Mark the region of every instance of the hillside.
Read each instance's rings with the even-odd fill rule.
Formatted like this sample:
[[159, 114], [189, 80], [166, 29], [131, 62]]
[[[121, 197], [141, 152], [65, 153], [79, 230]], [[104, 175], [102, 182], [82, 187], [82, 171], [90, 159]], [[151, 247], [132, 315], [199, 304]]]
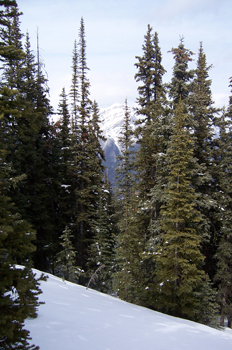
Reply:
[[152, 349], [157, 350], [232, 350], [232, 331], [228, 329], [224, 331], [217, 330], [192, 322], [169, 316], [124, 302], [118, 299], [72, 283], [64, 281], [50, 274], [47, 281], [40, 283], [43, 293], [39, 298], [46, 303], [40, 306], [37, 319], [26, 319], [25, 328], [30, 330], [33, 343], [40, 346], [40, 350], [136, 350]]

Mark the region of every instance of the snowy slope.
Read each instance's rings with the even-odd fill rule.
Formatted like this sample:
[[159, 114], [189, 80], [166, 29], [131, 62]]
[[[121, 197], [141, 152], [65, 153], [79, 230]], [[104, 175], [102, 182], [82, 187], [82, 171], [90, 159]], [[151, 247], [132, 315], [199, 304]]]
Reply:
[[115, 298], [69, 282], [64, 281], [49, 274], [48, 281], [40, 283], [43, 293], [39, 298], [46, 303], [40, 306], [37, 319], [26, 319], [25, 328], [30, 330], [33, 343], [40, 346], [40, 350], [140, 350], [232, 350], [232, 330], [220, 331], [192, 322], [172, 317], [124, 302]]

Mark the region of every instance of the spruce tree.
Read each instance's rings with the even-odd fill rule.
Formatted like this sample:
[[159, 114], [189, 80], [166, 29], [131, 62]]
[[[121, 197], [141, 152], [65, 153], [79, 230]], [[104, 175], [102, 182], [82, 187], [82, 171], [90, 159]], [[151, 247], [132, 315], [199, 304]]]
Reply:
[[75, 39], [74, 44], [73, 54], [72, 61], [72, 82], [70, 92], [71, 101], [72, 111], [72, 115], [71, 124], [73, 130], [77, 121], [78, 111], [78, 101], [79, 97], [78, 92], [79, 94], [78, 77], [78, 49], [77, 42]]
[[216, 112], [219, 112], [213, 106], [211, 87], [212, 82], [209, 78], [209, 72], [212, 66], [207, 66], [206, 57], [203, 49], [203, 45], [201, 41], [199, 50], [197, 63], [197, 67], [195, 71], [195, 76], [193, 81], [190, 101], [191, 105], [191, 112], [193, 116], [193, 125], [195, 145], [194, 150], [194, 155], [198, 160], [199, 164], [203, 163], [209, 166], [211, 152], [212, 140], [214, 133], [214, 129], [213, 129]]
[[107, 139], [103, 136], [103, 132], [100, 126], [101, 121], [100, 118], [100, 114], [98, 105], [96, 101], [94, 101], [92, 107], [92, 111], [91, 116], [89, 122], [89, 133], [88, 138], [89, 152], [91, 160], [91, 165], [93, 176], [91, 180], [92, 186], [92, 191], [95, 191], [97, 194], [98, 188], [103, 187], [103, 180], [105, 169], [103, 165], [103, 161], [105, 161], [105, 154], [103, 149], [101, 145]]
[[162, 82], [162, 78], [166, 71], [165, 70], [162, 65], [162, 58], [157, 31], [153, 36], [151, 27], [152, 26], [148, 25], [147, 33], [144, 38], [144, 45], [142, 46], [143, 52], [143, 57], [135, 56], [139, 63], [134, 63], [138, 71], [135, 75], [135, 80], [142, 83], [142, 85], [138, 86], [138, 90], [139, 96], [137, 100], [138, 106], [137, 112], [143, 118], [140, 122], [148, 121], [152, 120], [155, 116], [160, 115], [162, 103], [165, 96], [165, 92], [164, 87]]
[[119, 143], [121, 146], [121, 154], [117, 157], [118, 161], [118, 165], [116, 169], [117, 188], [117, 192], [119, 199], [122, 199], [124, 208], [127, 208], [133, 191], [133, 187], [135, 183], [135, 178], [134, 163], [135, 153], [134, 146], [135, 148], [135, 143], [133, 139], [133, 132], [131, 122], [131, 118], [129, 109], [126, 98], [125, 102], [124, 123], [123, 123], [120, 135], [118, 139]]
[[194, 155], [197, 161], [198, 167], [196, 174], [192, 179], [195, 190], [198, 195], [198, 200], [197, 207], [201, 212], [203, 220], [201, 224], [198, 228], [199, 232], [205, 233], [202, 236], [202, 251], [206, 259], [205, 269], [212, 280], [215, 273], [215, 263], [213, 257], [216, 251], [217, 237], [217, 232], [220, 226], [220, 219], [218, 222], [218, 206], [216, 202], [217, 182], [218, 175], [217, 174], [218, 168], [214, 166], [213, 157], [213, 147], [214, 139], [216, 114], [220, 111], [213, 106], [211, 87], [211, 79], [209, 79], [209, 72], [212, 66], [207, 66], [206, 56], [204, 52], [202, 43], [200, 43], [197, 65], [192, 85], [192, 91], [189, 100], [191, 105], [190, 110], [192, 117], [191, 127], [194, 137]]
[[180, 98], [186, 106], [187, 109], [188, 104], [189, 96], [191, 89], [191, 82], [194, 76], [194, 70], [189, 70], [188, 66], [192, 59], [193, 52], [185, 48], [184, 43], [184, 38], [182, 37], [179, 44], [177, 48], [172, 48], [170, 51], [173, 55], [175, 61], [173, 69], [173, 76], [171, 82], [168, 87], [169, 93], [173, 106], [178, 105]]
[[100, 126], [100, 118], [98, 105], [96, 101], [93, 101], [91, 117], [89, 121], [89, 131], [88, 140], [90, 163], [92, 175], [91, 182], [93, 198], [92, 199], [91, 228], [93, 232], [92, 242], [90, 246], [88, 260], [88, 269], [87, 274], [93, 274], [100, 266], [104, 266], [99, 275], [95, 286], [98, 290], [108, 292], [112, 289], [111, 274], [112, 276], [112, 261], [114, 241], [113, 236], [113, 224], [111, 214], [111, 195], [112, 197], [111, 190], [108, 183], [107, 178], [103, 181], [105, 169], [102, 162], [105, 160], [105, 155], [101, 145], [103, 141], [106, 140], [102, 133]]
[[91, 229], [89, 222], [89, 218], [91, 210], [91, 185], [90, 178], [92, 175], [90, 164], [90, 155], [88, 151], [88, 142], [89, 124], [91, 103], [89, 97], [89, 90], [90, 84], [87, 75], [88, 68], [86, 61], [86, 50], [85, 31], [83, 19], [81, 19], [79, 38], [79, 63], [78, 67], [79, 89], [78, 114], [76, 122], [74, 135], [76, 140], [74, 146], [76, 149], [76, 168], [74, 171], [78, 173], [77, 180], [77, 186], [75, 190], [77, 198], [76, 217], [76, 225], [77, 233], [76, 235], [78, 251], [79, 251], [80, 265], [84, 267], [87, 260], [87, 247], [92, 236]]
[[[7, 194], [12, 183], [17, 183], [20, 179], [14, 178], [15, 181], [10, 180], [11, 174], [10, 175], [11, 164], [7, 162], [11, 135], [10, 121], [16, 120], [13, 117], [19, 115], [20, 105], [18, 97], [18, 92], [14, 86], [5, 85], [2, 80], [1, 86], [0, 111], [1, 116], [0, 121], [0, 262], [0, 347], [4, 349], [37, 349], [39, 348], [29, 344], [30, 337], [28, 331], [24, 329], [24, 321], [28, 316], [35, 317], [38, 304], [38, 294], [42, 293], [39, 287], [39, 281], [32, 272], [29, 267], [20, 268], [16, 266], [18, 264], [27, 265], [31, 254], [36, 249], [32, 242], [35, 238], [35, 233], [27, 222], [23, 220], [18, 211]], [[1, 26], [8, 28], [9, 22], [17, 11], [17, 3], [14, 1], [1, 1], [0, 6], [5, 6], [1, 11]], [[1, 39], [1, 57], [6, 61], [22, 58], [21, 50]]]
[[138, 222], [135, 217], [136, 213], [135, 177], [134, 166], [134, 142], [129, 109], [126, 100], [125, 103], [125, 111], [124, 122], [122, 126], [119, 142], [121, 146], [121, 153], [118, 157], [119, 162], [116, 169], [117, 187], [117, 196], [118, 204], [117, 208], [118, 216], [118, 231], [116, 242], [115, 256], [116, 262], [116, 271], [114, 275], [114, 289], [121, 299], [135, 303], [140, 303], [141, 270], [140, 257], [142, 246], [140, 243], [140, 232], [138, 228]]
[[[100, 144], [101, 139], [103, 140], [102, 132], [99, 125], [99, 114], [98, 107], [96, 102], [92, 103], [89, 97], [90, 93], [90, 83], [87, 75], [89, 68], [87, 67], [85, 29], [83, 18], [82, 17], [80, 26], [78, 48], [74, 49], [72, 86], [71, 93], [73, 109], [77, 102], [76, 112], [72, 111], [75, 121], [73, 124], [71, 138], [71, 149], [73, 157], [72, 166], [70, 163], [70, 171], [72, 182], [70, 189], [73, 203], [74, 203], [72, 217], [72, 232], [75, 238], [75, 246], [78, 252], [78, 265], [85, 270], [88, 259], [88, 252], [90, 248], [94, 234], [94, 229], [100, 196], [103, 183], [104, 169], [101, 162], [104, 158], [104, 153]], [[80, 279], [81, 283], [85, 283], [85, 281]], [[77, 101], [75, 96], [79, 96]]]
[[77, 253], [74, 249], [74, 247], [71, 240], [73, 236], [70, 229], [66, 226], [64, 231], [60, 238], [63, 241], [61, 242], [62, 250], [58, 253], [57, 254], [56, 269], [58, 276], [60, 276], [64, 279], [72, 282], [76, 282], [78, 279], [78, 268], [75, 266], [76, 262], [76, 253]]
[[[216, 254], [217, 264], [216, 274], [214, 280], [218, 286], [218, 301], [220, 306], [221, 318], [221, 326], [224, 326], [225, 318], [227, 317], [229, 326], [231, 327], [232, 313], [231, 303], [232, 299], [232, 281], [231, 277], [232, 249], [231, 224], [232, 204], [231, 186], [232, 182], [231, 174], [232, 168], [232, 150], [231, 146], [232, 128], [232, 98], [230, 95], [228, 109], [218, 118], [217, 125], [220, 131], [217, 141], [217, 153], [216, 162], [218, 170], [218, 183], [217, 200], [220, 211], [218, 217], [221, 222], [220, 232], [220, 238]], [[230, 79], [230, 87], [232, 87], [232, 79]]]
[[[37, 32], [37, 56], [32, 64], [33, 68], [31, 72], [34, 86], [31, 90], [31, 100], [29, 100], [33, 108], [35, 121], [34, 126], [36, 133], [31, 141], [34, 145], [35, 156], [31, 163], [32, 165], [28, 170], [27, 179], [27, 195], [29, 198], [29, 205], [27, 211], [26, 216], [29, 221], [37, 231], [37, 236], [36, 245], [37, 249], [33, 258], [35, 267], [44, 271], [54, 272], [54, 262], [58, 241], [59, 235], [56, 229], [56, 225], [58, 226], [59, 215], [58, 208], [58, 200], [57, 196], [60, 188], [57, 177], [59, 166], [59, 151], [55, 136], [56, 130], [50, 124], [49, 118], [52, 114], [52, 110], [48, 96], [49, 90], [46, 77], [43, 72], [44, 66], [40, 56], [39, 41], [39, 37]], [[32, 59], [32, 52], [28, 52]]]
[[73, 207], [75, 207], [75, 200], [71, 190], [73, 182], [72, 174], [71, 169], [71, 165], [73, 161], [73, 156], [71, 148], [72, 140], [72, 133], [71, 128], [69, 108], [65, 88], [63, 88], [60, 97], [60, 101], [58, 107], [58, 114], [60, 118], [57, 123], [57, 137], [59, 141], [60, 156], [59, 159], [59, 177], [61, 192], [60, 190], [59, 204], [61, 219], [63, 227], [62, 232], [66, 225], [72, 222], [72, 215]]
[[162, 234], [162, 239], [157, 248], [156, 253], [156, 269], [157, 303], [157, 307], [170, 314], [195, 320], [200, 312], [201, 300], [200, 292], [205, 279], [205, 275], [202, 269], [204, 258], [201, 252], [201, 242], [199, 234], [197, 233], [196, 226], [201, 220], [200, 212], [195, 207], [197, 196], [191, 184], [191, 173], [193, 170], [193, 144], [188, 130], [186, 126], [186, 117], [184, 110], [183, 102], [181, 100], [175, 109], [173, 134], [167, 152], [167, 160], [169, 169], [168, 182], [165, 192], [166, 202], [161, 209], [161, 215], [160, 226]]
[[140, 217], [140, 227], [144, 242], [146, 242], [148, 236], [149, 226], [152, 222], [155, 212], [159, 209], [153, 207], [150, 202], [150, 191], [157, 182], [157, 166], [155, 156], [163, 151], [164, 143], [161, 139], [154, 138], [154, 132], [157, 128], [161, 131], [162, 124], [167, 122], [165, 109], [166, 101], [165, 89], [162, 80], [165, 71], [162, 65], [162, 58], [157, 31], [153, 36], [152, 29], [148, 24], [148, 30], [144, 41], [142, 57], [136, 57], [140, 63], [135, 64], [138, 70], [135, 76], [136, 81], [142, 84], [138, 89], [139, 96], [137, 100], [138, 105], [137, 109], [137, 113], [140, 118], [136, 124], [139, 125], [135, 131], [138, 141], [137, 141], [139, 148], [136, 154], [135, 166], [138, 180], [136, 184], [140, 202], [140, 210], [138, 214]]
[[165, 154], [168, 140], [170, 133], [170, 117], [167, 106], [166, 91], [163, 81], [163, 76], [166, 72], [162, 64], [162, 58], [157, 31], [153, 36], [152, 29], [148, 24], [148, 30], [144, 41], [142, 57], [136, 57], [140, 61], [136, 65], [138, 72], [135, 76], [136, 80], [142, 84], [138, 88], [139, 96], [137, 100], [138, 105], [137, 109], [137, 113], [140, 118], [136, 124], [138, 125], [134, 132], [137, 137], [138, 152], [136, 152], [135, 163], [135, 170], [137, 174], [136, 189], [138, 196], [138, 201], [136, 215], [137, 223], [141, 236], [141, 240], [145, 254], [141, 257], [143, 273], [144, 277], [143, 282], [143, 304], [147, 306], [151, 306], [148, 296], [152, 289], [148, 287], [154, 273], [154, 263], [150, 250], [157, 234], [157, 228], [162, 197], [162, 185], [165, 183], [164, 172], [160, 170], [166, 169], [160, 165], [164, 159], [161, 155]]
[[114, 270], [114, 261], [115, 231], [115, 227], [113, 214], [112, 191], [109, 184], [106, 179], [99, 194], [99, 200], [97, 209], [95, 214], [95, 218], [92, 227], [94, 233], [88, 256], [88, 269], [87, 273], [90, 279], [99, 267], [101, 272], [98, 275], [92, 288], [102, 292], [108, 293], [112, 293], [112, 278]]
[[34, 263], [37, 268], [51, 271], [53, 262], [55, 245], [56, 235], [54, 228], [54, 224], [57, 218], [57, 200], [56, 196], [58, 183], [54, 180], [58, 170], [54, 167], [57, 163], [55, 159], [57, 152], [56, 146], [53, 148], [54, 135], [50, 133], [49, 117], [51, 110], [47, 96], [48, 91], [47, 86], [47, 81], [44, 77], [42, 70], [42, 66], [38, 49], [37, 62], [30, 48], [29, 35], [26, 36], [25, 55], [22, 50], [22, 37], [19, 19], [20, 14], [17, 8], [11, 13], [13, 17], [7, 16], [7, 25], [1, 32], [1, 39], [5, 45], [9, 45], [14, 52], [13, 57], [4, 57], [2, 76], [2, 83], [10, 89], [18, 89], [17, 102], [18, 106], [17, 111], [4, 116], [5, 129], [4, 132], [10, 135], [7, 145], [7, 161], [12, 163], [12, 175], [22, 179], [16, 186], [9, 187], [9, 194], [23, 218], [30, 222], [37, 231], [37, 238], [36, 242], [37, 250], [34, 254]]

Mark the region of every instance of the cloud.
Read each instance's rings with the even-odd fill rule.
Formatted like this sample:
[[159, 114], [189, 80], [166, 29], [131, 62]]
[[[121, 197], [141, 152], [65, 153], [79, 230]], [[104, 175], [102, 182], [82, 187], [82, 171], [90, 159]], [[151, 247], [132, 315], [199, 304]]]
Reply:
[[231, 16], [232, 4], [231, 0], [119, 0], [61, 0], [42, 0], [34, 2], [30, 0], [20, 0], [19, 7], [24, 13], [21, 19], [23, 33], [28, 29], [30, 34], [32, 47], [36, 49], [36, 31], [38, 25], [39, 31], [41, 53], [48, 73], [52, 104], [56, 105], [61, 90], [64, 85], [68, 91], [70, 86], [71, 66], [74, 39], [78, 39], [80, 20], [83, 15], [85, 24], [87, 48], [87, 63], [90, 69], [91, 94], [102, 107], [112, 104], [117, 101], [123, 103], [125, 97], [135, 101], [137, 97], [136, 86], [134, 80], [136, 55], [142, 55], [142, 47], [148, 23], [158, 32], [163, 59], [164, 68], [168, 71], [164, 78], [165, 81], [170, 81], [174, 62], [172, 54], [167, 52], [178, 45], [180, 36], [184, 35], [186, 47], [196, 53], [195, 58], [196, 60], [200, 41], [202, 41], [208, 64], [213, 64], [214, 68], [210, 72], [210, 77], [213, 81], [212, 88], [218, 102], [222, 101], [220, 94], [228, 97], [228, 79], [232, 75], [231, 60], [232, 54], [231, 35], [232, 25]]

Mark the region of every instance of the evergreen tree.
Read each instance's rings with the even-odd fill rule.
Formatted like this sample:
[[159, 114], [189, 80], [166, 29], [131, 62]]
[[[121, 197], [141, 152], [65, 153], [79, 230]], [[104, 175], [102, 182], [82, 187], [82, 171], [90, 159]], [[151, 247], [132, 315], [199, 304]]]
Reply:
[[60, 95], [60, 100], [58, 108], [58, 114], [60, 117], [61, 130], [60, 135], [61, 140], [62, 144], [62, 147], [64, 151], [67, 151], [70, 145], [70, 116], [68, 106], [67, 97], [66, 92], [64, 87]]
[[173, 54], [175, 62], [173, 69], [173, 76], [171, 82], [168, 87], [169, 89], [169, 95], [171, 99], [174, 106], [178, 104], [180, 99], [187, 107], [189, 103], [188, 101], [191, 88], [191, 82], [194, 75], [194, 71], [188, 69], [188, 65], [192, 60], [193, 52], [185, 48], [184, 43], [184, 38], [182, 37], [179, 44], [177, 48], [172, 48], [170, 52]]
[[55, 239], [54, 234], [54, 224], [57, 218], [56, 208], [57, 198], [56, 200], [57, 184], [54, 176], [57, 171], [55, 164], [56, 148], [53, 148], [52, 142], [53, 136], [50, 132], [49, 117], [51, 110], [47, 96], [48, 91], [47, 86], [47, 82], [42, 73], [42, 66], [38, 51], [36, 64], [34, 56], [30, 49], [29, 35], [26, 38], [25, 55], [22, 50], [22, 37], [19, 19], [20, 14], [17, 8], [11, 13], [13, 17], [7, 16], [7, 25], [1, 32], [1, 39], [4, 45], [10, 46], [14, 53], [13, 57], [4, 57], [2, 76], [2, 84], [12, 90], [17, 88], [17, 104], [18, 108], [13, 113], [5, 114], [3, 122], [5, 124], [4, 133], [10, 135], [6, 146], [7, 150], [7, 161], [12, 163], [13, 177], [21, 177], [22, 181], [18, 182], [17, 187], [12, 186], [9, 190], [9, 194], [23, 218], [30, 222], [37, 231], [37, 238], [36, 242], [37, 250], [34, 254], [34, 258], [35, 266], [45, 271], [51, 269], [55, 246], [53, 244]]
[[137, 114], [143, 118], [138, 121], [139, 126], [135, 131], [138, 141], [139, 148], [136, 154], [136, 158], [135, 165], [138, 179], [137, 183], [137, 187], [140, 203], [140, 210], [138, 214], [140, 217], [140, 229], [145, 243], [148, 236], [149, 226], [152, 222], [155, 213], [158, 209], [150, 205], [150, 191], [157, 182], [157, 165], [154, 157], [161, 152], [163, 152], [164, 140], [161, 140], [162, 136], [158, 139], [154, 137], [154, 130], [159, 129], [160, 132], [163, 122], [167, 123], [165, 107], [166, 103], [165, 89], [162, 80], [165, 71], [162, 65], [162, 57], [158, 39], [158, 33], [152, 34], [152, 28], [148, 24], [148, 30], [144, 41], [142, 57], [136, 57], [140, 63], [135, 64], [139, 72], [135, 75], [136, 81], [143, 83], [138, 88], [139, 97], [137, 100], [138, 103]]
[[[217, 142], [217, 153], [218, 153], [216, 165], [219, 170], [218, 179], [219, 188], [217, 193], [218, 195], [217, 199], [220, 209], [219, 218], [221, 222], [219, 246], [216, 253], [217, 263], [217, 268], [215, 278], [215, 280], [219, 287], [218, 294], [218, 301], [220, 306], [221, 316], [221, 326], [224, 326], [225, 319], [226, 315], [228, 319], [228, 324], [231, 328], [232, 312], [231, 302], [232, 300], [232, 281], [231, 277], [232, 251], [231, 223], [232, 213], [231, 175], [232, 168], [232, 150], [231, 146], [232, 130], [232, 98], [230, 95], [228, 111], [223, 113], [217, 124], [220, 131]], [[230, 87], [232, 87], [232, 79], [230, 79]]]
[[[17, 268], [15, 264], [22, 264], [27, 265], [31, 253], [36, 249], [32, 242], [35, 238], [35, 233], [27, 222], [21, 218], [16, 207], [12, 204], [11, 200], [7, 195], [10, 186], [9, 173], [11, 166], [7, 161], [9, 149], [6, 148], [10, 143], [9, 139], [13, 135], [9, 132], [11, 123], [14, 119], [13, 116], [18, 116], [20, 108], [18, 93], [14, 86], [8, 86], [4, 84], [2, 79], [1, 87], [0, 110], [1, 119], [0, 117], [0, 347], [6, 349], [39, 349], [33, 345], [29, 345], [29, 332], [24, 329], [24, 321], [28, 316], [35, 317], [38, 304], [38, 294], [42, 293], [39, 287], [39, 281], [28, 267], [22, 268]], [[1, 1], [0, 6], [4, 6], [0, 11], [0, 21], [3, 31], [8, 27], [10, 21], [17, 11], [17, 3], [14, 1]], [[1, 38], [1, 58], [7, 61], [22, 57], [20, 50]], [[16, 178], [12, 183], [16, 183], [19, 179]]]
[[160, 156], [165, 153], [170, 132], [170, 115], [167, 107], [166, 92], [162, 79], [166, 71], [163, 67], [162, 62], [162, 58], [157, 31], [153, 36], [152, 29], [148, 24], [148, 30], [143, 47], [143, 56], [136, 58], [140, 61], [136, 65], [138, 72], [134, 77], [142, 84], [138, 88], [139, 97], [137, 100], [138, 104], [137, 113], [141, 117], [136, 124], [140, 125], [134, 130], [137, 137], [137, 143], [139, 147], [135, 159], [135, 167], [137, 175], [136, 187], [136, 191], [138, 195], [138, 201], [136, 215], [137, 224], [141, 235], [141, 240], [145, 254], [139, 258], [142, 262], [143, 275], [142, 298], [141, 302], [147, 306], [151, 306], [148, 296], [151, 290], [148, 286], [154, 273], [154, 263], [150, 249], [152, 249], [154, 239], [157, 232], [157, 223], [159, 219], [159, 215], [162, 196], [162, 186], [165, 182], [163, 169], [160, 165], [164, 158]]
[[78, 280], [78, 269], [75, 265], [76, 261], [76, 253], [74, 249], [74, 247], [71, 240], [73, 236], [70, 229], [66, 226], [65, 230], [63, 231], [63, 235], [59, 236], [62, 241], [61, 245], [63, 249], [57, 254], [57, 257], [56, 268], [58, 271], [58, 276], [62, 276], [64, 279], [69, 281], [74, 282]]
[[100, 270], [98, 277], [95, 281], [94, 288], [101, 292], [110, 293], [112, 292], [112, 278], [114, 270], [114, 265], [115, 227], [113, 213], [112, 190], [109, 184], [106, 179], [104, 184], [100, 193], [98, 206], [96, 211], [95, 218], [92, 228], [94, 233], [88, 256], [88, 275], [91, 277], [100, 266]]
[[162, 240], [159, 244], [155, 254], [157, 262], [156, 268], [157, 298], [157, 307], [170, 314], [195, 320], [199, 318], [203, 296], [203, 287], [205, 279], [205, 275], [202, 269], [204, 258], [201, 252], [200, 241], [200, 237], [196, 230], [196, 226], [201, 220], [200, 212], [195, 207], [197, 196], [191, 184], [191, 173], [193, 170], [193, 144], [188, 130], [186, 127], [186, 117], [184, 110], [183, 102], [180, 101], [176, 108], [174, 118], [174, 128], [169, 147], [167, 152], [168, 164], [170, 171], [168, 178], [168, 185], [165, 190], [166, 204], [162, 206], [160, 224], [162, 235]]
[[[104, 153], [99, 142], [104, 139], [99, 124], [99, 114], [97, 102], [91, 103], [89, 96], [90, 83], [87, 76], [88, 70], [86, 59], [86, 46], [84, 22], [82, 17], [80, 27], [78, 49], [74, 49], [73, 65], [72, 92], [72, 105], [77, 104], [75, 119], [72, 130], [71, 139], [71, 148], [73, 159], [70, 165], [70, 174], [72, 179], [72, 183], [70, 189], [72, 200], [74, 204], [72, 212], [72, 232], [75, 238], [75, 246], [78, 252], [78, 265], [85, 270], [88, 259], [88, 252], [92, 243], [97, 214], [103, 182], [104, 169], [102, 165], [102, 160], [104, 160]], [[80, 279], [81, 284], [86, 281]], [[75, 96], [79, 96], [77, 101]]]
[[78, 87], [79, 89], [78, 82], [78, 51], [77, 42], [75, 39], [74, 44], [73, 54], [72, 61], [72, 82], [70, 92], [71, 101], [72, 111], [72, 119], [71, 121], [72, 129], [74, 129], [77, 121], [78, 111], [78, 96], [79, 98], [78, 91]]
[[117, 187], [118, 197], [122, 200], [124, 209], [121, 209], [124, 211], [128, 207], [132, 193], [133, 193], [133, 187], [135, 183], [134, 161], [135, 156], [135, 152], [134, 147], [135, 147], [135, 143], [133, 139], [133, 132], [131, 122], [131, 118], [129, 108], [127, 104], [127, 98], [125, 102], [124, 123], [123, 123], [120, 135], [118, 139], [119, 143], [121, 146], [121, 154], [117, 158], [119, 162], [116, 171]]
[[60, 157], [59, 158], [59, 177], [61, 190], [59, 200], [60, 215], [62, 216], [62, 223], [63, 227], [62, 231], [67, 224], [72, 222], [72, 212], [75, 205], [74, 197], [71, 192], [70, 188], [72, 187], [73, 182], [71, 170], [71, 166], [73, 158], [71, 147], [71, 140], [72, 136], [71, 132], [70, 117], [68, 106], [66, 91], [64, 87], [60, 95], [60, 100], [58, 108], [58, 114], [60, 118], [57, 123], [57, 128], [58, 130], [57, 137], [59, 140]]
[[103, 187], [103, 180], [105, 169], [103, 165], [103, 161], [105, 161], [105, 154], [103, 150], [101, 144], [107, 139], [103, 135], [103, 131], [101, 130], [100, 123], [101, 123], [98, 105], [96, 101], [94, 101], [92, 107], [92, 113], [89, 122], [89, 133], [88, 138], [89, 152], [91, 160], [91, 164], [93, 176], [91, 180], [93, 189], [97, 194], [98, 188]]
[[80, 261], [80, 265], [84, 267], [87, 260], [87, 247], [92, 235], [89, 219], [91, 214], [91, 202], [90, 198], [92, 195], [90, 178], [92, 177], [92, 173], [90, 163], [90, 157], [88, 141], [89, 128], [88, 125], [90, 117], [90, 112], [91, 104], [89, 98], [89, 90], [90, 84], [87, 77], [88, 68], [86, 62], [86, 52], [85, 31], [83, 19], [81, 21], [79, 36], [79, 63], [78, 67], [79, 89], [78, 117], [76, 122], [74, 135], [76, 140], [74, 146], [77, 150], [76, 155], [76, 169], [74, 170], [78, 175], [77, 180], [78, 182], [75, 190], [77, 198], [77, 204], [76, 211], [77, 209], [76, 221], [77, 235], [76, 235]]
[[211, 87], [212, 82], [209, 78], [209, 72], [212, 66], [207, 66], [206, 57], [204, 52], [202, 42], [200, 45], [197, 63], [197, 67], [195, 71], [195, 75], [192, 86], [191, 99], [190, 97], [191, 107], [191, 112], [193, 116], [193, 124], [195, 145], [194, 150], [194, 155], [198, 160], [199, 164], [205, 164], [208, 168], [209, 164], [211, 155], [212, 139], [214, 135], [214, 128], [213, 130], [215, 115], [218, 110], [213, 107]]
[[119, 231], [117, 236], [115, 254], [117, 270], [114, 276], [114, 289], [121, 298], [127, 301], [135, 303], [139, 303], [140, 297], [141, 270], [140, 263], [140, 254], [142, 246], [140, 243], [140, 233], [138, 229], [138, 223], [135, 218], [136, 204], [136, 199], [134, 186], [135, 184], [134, 159], [134, 142], [129, 109], [126, 100], [125, 103], [125, 111], [124, 122], [122, 126], [119, 142], [121, 146], [121, 153], [118, 157], [119, 162], [116, 171], [117, 182], [118, 214], [118, 229]]
[[89, 129], [88, 140], [90, 163], [92, 175], [91, 181], [93, 197], [92, 202], [91, 228], [93, 232], [93, 236], [89, 251], [88, 264], [88, 270], [87, 274], [93, 274], [99, 266], [104, 266], [104, 267], [98, 277], [95, 288], [101, 291], [109, 292], [112, 288], [111, 284], [112, 266], [112, 259], [114, 242], [113, 235], [113, 225], [111, 213], [112, 208], [111, 197], [111, 190], [106, 177], [104, 183], [103, 180], [105, 169], [103, 165], [105, 158], [104, 152], [101, 146], [101, 143], [106, 140], [102, 133], [100, 126], [100, 120], [99, 109], [95, 100], [92, 106], [92, 114], [89, 123]]
[[203, 220], [201, 224], [198, 228], [199, 232], [204, 233], [202, 236], [202, 251], [206, 259], [205, 269], [212, 280], [215, 273], [215, 262], [212, 260], [216, 250], [217, 234], [220, 224], [218, 220], [218, 207], [215, 199], [215, 193], [217, 189], [216, 181], [218, 168], [212, 165], [213, 153], [212, 155], [213, 146], [215, 114], [219, 111], [213, 105], [211, 89], [211, 81], [209, 78], [209, 72], [212, 66], [207, 66], [206, 58], [202, 43], [200, 45], [195, 76], [192, 85], [192, 91], [189, 100], [191, 105], [190, 109], [192, 117], [192, 123], [191, 127], [194, 135], [194, 155], [197, 161], [198, 167], [196, 174], [192, 179], [195, 190], [198, 195], [198, 200], [197, 207], [201, 212]]
[[162, 104], [165, 97], [165, 92], [164, 87], [162, 81], [162, 77], [166, 71], [165, 70], [162, 65], [162, 58], [157, 31], [153, 36], [152, 32], [152, 28], [148, 24], [148, 29], [144, 39], [144, 45], [142, 46], [143, 52], [143, 57], [135, 56], [138, 61], [135, 65], [138, 71], [135, 75], [136, 82], [142, 82], [142, 85], [138, 87], [139, 98], [137, 99], [138, 107], [137, 113], [144, 118], [140, 122], [148, 121], [152, 120], [155, 116], [159, 116], [162, 110]]

